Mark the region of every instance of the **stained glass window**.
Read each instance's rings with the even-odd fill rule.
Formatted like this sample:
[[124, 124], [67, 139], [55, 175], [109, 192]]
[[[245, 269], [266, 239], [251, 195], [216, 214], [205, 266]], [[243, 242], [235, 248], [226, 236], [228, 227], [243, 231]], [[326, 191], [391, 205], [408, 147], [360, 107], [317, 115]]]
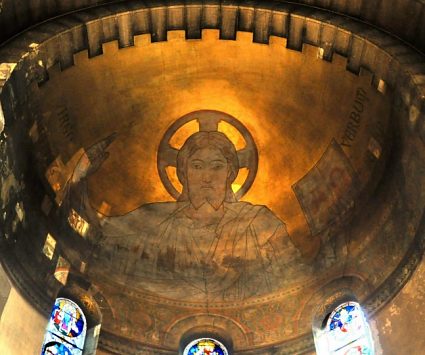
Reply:
[[71, 300], [63, 298], [57, 298], [50, 316], [49, 322], [47, 327], [43, 344], [41, 355], [82, 355], [86, 333], [87, 326], [85, 317], [80, 307]]
[[346, 302], [337, 307], [330, 315], [327, 321], [325, 328], [315, 336], [316, 350], [318, 355], [326, 354], [339, 355], [374, 355], [373, 344], [369, 327], [364, 314], [359, 304], [355, 302]]
[[220, 342], [214, 339], [210, 338], [200, 338], [202, 339], [197, 339], [189, 343], [184, 350], [183, 355], [228, 355], [228, 352], [225, 346]]

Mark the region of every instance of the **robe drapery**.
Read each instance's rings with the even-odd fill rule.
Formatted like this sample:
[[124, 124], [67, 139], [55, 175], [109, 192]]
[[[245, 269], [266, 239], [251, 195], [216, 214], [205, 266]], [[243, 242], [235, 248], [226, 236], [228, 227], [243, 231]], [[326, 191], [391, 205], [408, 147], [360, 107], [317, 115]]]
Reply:
[[[282, 266], [290, 264], [299, 257], [299, 252], [293, 245], [286, 231], [285, 224], [266, 207], [245, 202], [224, 203], [224, 215], [218, 223], [199, 226], [183, 212], [189, 206], [189, 202], [165, 202], [147, 204], [123, 216], [104, 218], [99, 225], [101, 237], [97, 245], [93, 266], [102, 263], [96, 267], [110, 276], [125, 277], [126, 282], [143, 285], [145, 289], [152, 292], [180, 297], [179, 293], [185, 290], [185, 296], [191, 299], [197, 299], [207, 297], [215, 299], [244, 299], [251, 296], [273, 291], [273, 276]], [[186, 289], [180, 286], [187, 285]]]

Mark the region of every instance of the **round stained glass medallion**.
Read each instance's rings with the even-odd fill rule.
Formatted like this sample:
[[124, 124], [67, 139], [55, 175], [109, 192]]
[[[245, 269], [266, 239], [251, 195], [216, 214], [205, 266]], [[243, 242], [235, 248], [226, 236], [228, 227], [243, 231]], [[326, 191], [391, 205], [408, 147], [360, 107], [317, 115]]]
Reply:
[[184, 350], [183, 355], [227, 355], [229, 354], [225, 346], [220, 342], [214, 339], [210, 338], [202, 338], [191, 341]]

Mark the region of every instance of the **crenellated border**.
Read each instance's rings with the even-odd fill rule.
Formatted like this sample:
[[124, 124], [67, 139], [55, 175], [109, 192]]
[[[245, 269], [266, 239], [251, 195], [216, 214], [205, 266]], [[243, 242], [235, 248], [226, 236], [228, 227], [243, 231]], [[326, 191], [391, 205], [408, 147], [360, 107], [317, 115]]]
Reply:
[[423, 123], [425, 115], [425, 63], [421, 54], [406, 46], [397, 39], [359, 22], [327, 12], [278, 3], [266, 3], [255, 6], [240, 6], [228, 2], [224, 3], [207, 1], [203, 3], [192, 2], [188, 4], [156, 5], [150, 7], [142, 2], [121, 4], [74, 13], [43, 24], [21, 35], [0, 51], [0, 63], [17, 63], [20, 70], [30, 61], [36, 74], [26, 80], [35, 80], [40, 83], [48, 79], [47, 70], [58, 63], [63, 71], [74, 64], [74, 54], [87, 49], [90, 58], [103, 53], [102, 44], [117, 40], [120, 48], [128, 47], [134, 45], [134, 37], [143, 34], [151, 34], [151, 42], [166, 41], [168, 31], [179, 30], [185, 31], [187, 39], [202, 39], [202, 29], [219, 29], [220, 39], [235, 40], [238, 31], [253, 32], [253, 42], [267, 44], [271, 36], [287, 38], [287, 48], [302, 51], [303, 44], [309, 44], [320, 48], [320, 57], [331, 62], [334, 52], [347, 58], [347, 69], [357, 75], [362, 68], [373, 73], [373, 86], [380, 87], [387, 85], [397, 88], [405, 104], [411, 107], [410, 125], [414, 128], [419, 121]]
[[[425, 52], [425, 28], [423, 24], [425, 20], [425, 0], [394, 0], [390, 1], [374, 0], [295, 0], [287, 1], [281, 0], [280, 3], [293, 4], [300, 6], [304, 5], [321, 9], [325, 11], [335, 13], [364, 21], [376, 27], [397, 35], [404, 40]], [[3, 0], [0, 4], [0, 42], [4, 42], [24, 30], [49, 19], [71, 13], [101, 6], [106, 7], [115, 6], [121, 3], [140, 3], [140, 1], [130, 0], [71, 0], [64, 2], [29, 0], [18, 4], [13, 0]], [[238, 6], [253, 9], [255, 2], [250, 1], [240, 1]], [[152, 0], [145, 3], [148, 8], [167, 3], [159, 1]], [[247, 12], [240, 12], [240, 19], [246, 18]], [[267, 1], [259, 1], [262, 7], [266, 6]], [[187, 5], [191, 5], [191, 1], [187, 1]]]

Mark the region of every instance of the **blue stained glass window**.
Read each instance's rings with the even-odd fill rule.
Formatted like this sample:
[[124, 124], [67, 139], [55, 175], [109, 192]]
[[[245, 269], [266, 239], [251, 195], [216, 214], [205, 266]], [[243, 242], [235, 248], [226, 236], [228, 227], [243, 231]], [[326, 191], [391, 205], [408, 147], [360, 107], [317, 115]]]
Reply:
[[225, 346], [220, 342], [214, 339], [210, 338], [200, 338], [202, 339], [197, 339], [188, 344], [184, 350], [183, 355], [228, 355], [228, 352]]
[[87, 327], [85, 317], [80, 307], [71, 300], [63, 298], [57, 298], [50, 316], [49, 322], [46, 331], [41, 354], [44, 355], [81, 355], [83, 350]]
[[56, 355], [56, 354], [65, 355], [72, 355], [72, 353], [63, 343], [53, 341], [46, 344], [45, 345], [43, 350], [43, 354]]
[[368, 324], [364, 314], [359, 304], [355, 302], [346, 302], [337, 307], [330, 315], [328, 319], [324, 330], [315, 336], [316, 350], [318, 355], [326, 354], [339, 355], [373, 355], [374, 353], [372, 340]]

